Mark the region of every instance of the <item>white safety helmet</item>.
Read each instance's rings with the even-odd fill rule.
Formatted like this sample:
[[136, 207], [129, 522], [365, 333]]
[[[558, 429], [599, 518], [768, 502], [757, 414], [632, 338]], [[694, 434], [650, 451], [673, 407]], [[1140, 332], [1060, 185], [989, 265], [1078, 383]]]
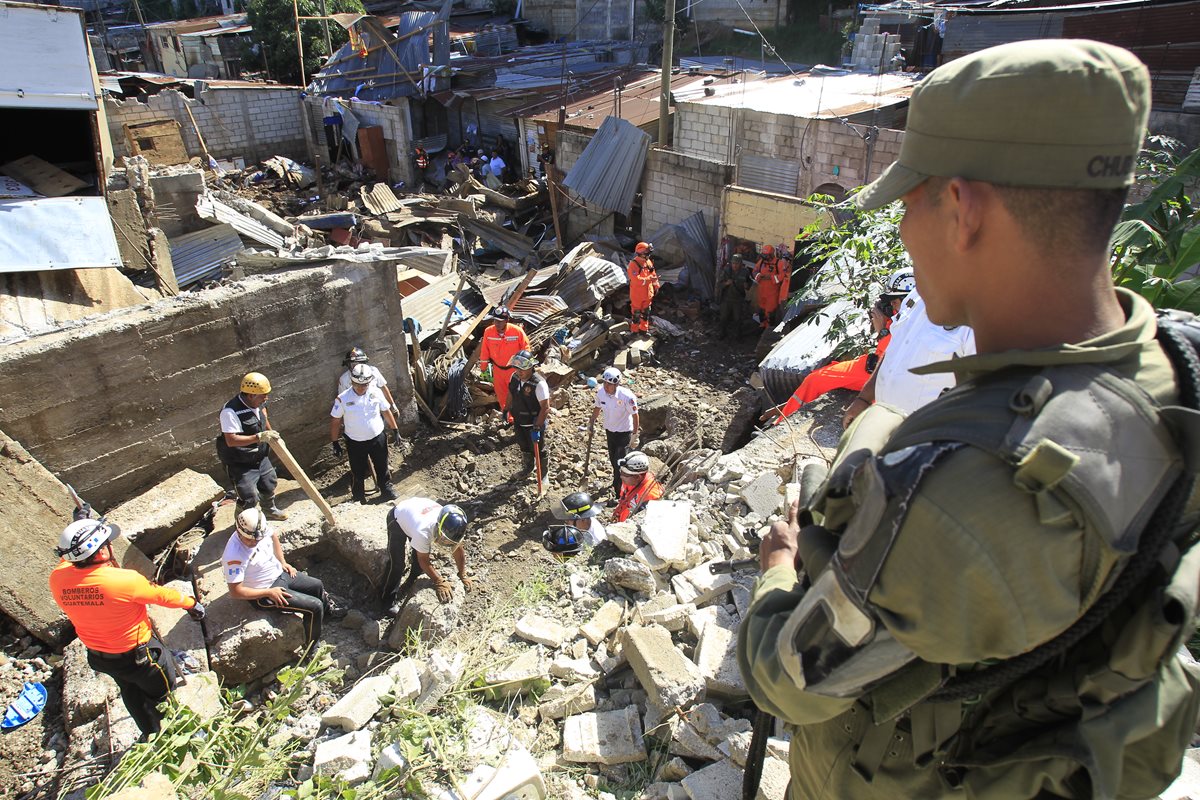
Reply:
[[265, 515], [257, 508], [252, 507], [244, 510], [237, 515], [235, 525], [237, 532], [245, 537], [260, 541], [270, 535], [270, 530]]
[[351, 367], [350, 374], [350, 379], [352, 384], [363, 385], [369, 385], [374, 377], [372, 371], [368, 365], [361, 363], [356, 363]]
[[116, 525], [102, 518], [77, 520], [66, 527], [61, 535], [56, 551], [59, 556], [75, 563], [86, 561], [104, 546], [117, 538], [120, 534], [120, 528]]
[[621, 379], [621, 372], [616, 367], [610, 367], [605, 369], [602, 375], [602, 380], [607, 383], [618, 383]]
[[640, 451], [630, 451], [626, 456], [618, 461], [618, 465], [622, 473], [630, 475], [639, 475], [647, 473], [650, 467], [650, 461], [648, 456]]
[[911, 266], [897, 270], [888, 278], [886, 291], [883, 297], [890, 299], [905, 296], [916, 288], [914, 272]]

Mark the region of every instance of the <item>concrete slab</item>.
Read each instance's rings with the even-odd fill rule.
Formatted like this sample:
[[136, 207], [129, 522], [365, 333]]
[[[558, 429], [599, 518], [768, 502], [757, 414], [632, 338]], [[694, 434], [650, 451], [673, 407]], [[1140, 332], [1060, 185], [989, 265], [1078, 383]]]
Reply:
[[553, 620], [533, 614], [526, 614], [516, 624], [514, 633], [519, 637], [535, 644], [541, 644], [556, 650], [568, 637], [568, 629]]
[[409, 700], [418, 696], [422, 691], [421, 668], [417, 661], [411, 658], [404, 658], [389, 667], [386, 672], [387, 677], [391, 679], [393, 683], [392, 691], [398, 700]]
[[615, 631], [620, 625], [624, 617], [624, 606], [620, 603], [610, 600], [600, 607], [589, 621], [580, 627], [580, 632], [594, 647]]
[[737, 626], [721, 624], [715, 620], [705, 625], [701, 633], [695, 653], [695, 661], [704, 680], [707, 694], [739, 699], [746, 697], [748, 692], [738, 666], [736, 655], [737, 635]]
[[649, 595], [653, 595], [657, 591], [658, 583], [649, 567], [635, 560], [624, 558], [609, 558], [604, 565], [605, 578], [610, 585]]
[[651, 703], [664, 710], [687, 709], [704, 698], [705, 682], [696, 665], [685, 657], [675, 646], [668, 631], [660, 626], [630, 626], [621, 631], [624, 653], [640, 683], [647, 693]]
[[630, 706], [622, 710], [603, 712], [590, 712], [569, 717], [564, 724], [562, 757], [565, 761], [577, 763], [596, 763], [609, 765], [638, 762], [647, 759], [637, 707]]
[[713, 559], [674, 576], [670, 582], [680, 603], [691, 603], [699, 607], [706, 605], [729, 591], [735, 581], [730, 574], [713, 574], [709, 569], [709, 565], [721, 559]]
[[758, 789], [754, 800], [787, 800], [787, 789], [791, 779], [789, 766], [786, 760], [768, 755], [764, 760]]
[[370, 776], [372, 770], [371, 747], [372, 731], [356, 731], [343, 736], [321, 742], [317, 746], [313, 762], [314, 774], [335, 777], [351, 785], [355, 785], [364, 781]]
[[202, 720], [211, 720], [225, 712], [221, 702], [219, 677], [212, 670], [199, 673], [194, 673], [186, 676], [183, 684], [175, 688], [173, 694], [180, 703], [190, 709]]
[[356, 731], [364, 727], [382, 707], [380, 698], [391, 691], [394, 685], [392, 679], [387, 674], [363, 679], [353, 686], [350, 691], [323, 713], [321, 720], [323, 725], [340, 727], [344, 732]]
[[751, 511], [766, 519], [772, 514], [778, 513], [782, 506], [783, 497], [778, 490], [783, 481], [775, 472], [765, 472], [757, 477], [738, 492]]
[[509, 664], [492, 669], [485, 673], [484, 679], [486, 686], [485, 695], [492, 699], [512, 697], [529, 693], [544, 691], [550, 684], [548, 668], [540, 648], [535, 647], [524, 652]]
[[204, 513], [210, 509], [212, 503], [222, 498], [225, 492], [212, 477], [186, 468], [161, 482], [146, 492], [111, 509], [106, 517], [120, 526], [130, 540], [145, 554], [153, 555], [169, 545], [177, 537], [196, 524]]
[[617, 549], [627, 554], [633, 554], [637, 548], [638, 532], [637, 523], [630, 521], [611, 523], [605, 527], [607, 540], [613, 543]]
[[701, 769], [684, 778], [681, 782], [690, 800], [726, 800], [740, 796], [742, 787], [743, 771], [728, 761], [722, 760]]
[[661, 573], [665, 572], [671, 568], [672, 563], [661, 559], [657, 556], [649, 545], [644, 545], [635, 549], [633, 555], [633, 559], [649, 568], [653, 573]]
[[538, 711], [542, 719], [560, 719], [567, 716], [580, 714], [595, 709], [597, 700], [594, 684], [588, 683], [571, 686], [554, 685], [542, 695]]
[[684, 558], [691, 513], [691, 503], [687, 501], [657, 500], [647, 504], [645, 518], [642, 523], [642, 537], [658, 557], [665, 561], [678, 561]]
[[693, 604], [680, 604], [673, 593], [665, 592], [644, 603], [639, 604], [635, 613], [635, 618], [644, 625], [657, 624], [673, 632], [681, 630], [687, 625], [689, 615], [697, 610]]

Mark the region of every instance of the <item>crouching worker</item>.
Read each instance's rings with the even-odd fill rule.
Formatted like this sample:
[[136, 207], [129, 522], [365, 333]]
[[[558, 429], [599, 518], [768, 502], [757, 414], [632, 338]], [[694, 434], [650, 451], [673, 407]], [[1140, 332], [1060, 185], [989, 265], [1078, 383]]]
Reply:
[[664, 494], [664, 489], [650, 470], [650, 461], [647, 455], [639, 451], [631, 451], [618, 462], [622, 484], [617, 505], [614, 514], [614, 521], [623, 522], [638, 512], [650, 501], [661, 499]]
[[230, 595], [238, 599], [250, 601], [260, 608], [296, 612], [302, 619], [306, 637], [305, 646], [306, 651], [321, 635], [325, 615], [335, 619], [345, 617], [347, 612], [324, 589], [321, 581], [298, 570], [286, 561], [278, 535], [271, 530], [264, 514], [254, 507], [240, 512], [235, 521], [235, 529], [227, 543], [222, 556], [223, 568]]
[[[414, 497], [399, 503], [388, 511], [386, 522], [388, 535], [389, 561], [384, 577], [382, 592], [390, 616], [397, 615], [419, 574], [423, 572], [431, 579], [439, 601], [446, 604], [452, 598], [452, 588], [433, 565], [430, 555], [433, 549], [450, 552], [465, 590], [470, 593], [474, 588], [474, 582], [467, 572], [463, 543], [468, 527], [468, 520], [462, 509], [455, 505], [443, 506], [428, 498]], [[402, 586], [401, 578], [406, 569], [407, 551], [410, 545], [415, 557]]]
[[160, 730], [161, 715], [157, 707], [175, 686], [175, 670], [171, 653], [154, 635], [147, 613], [147, 605], [184, 609], [196, 620], [204, 619], [204, 607], [193, 598], [151, 582], [138, 572], [117, 567], [111, 543], [120, 535], [119, 527], [102, 519], [81, 518], [63, 530], [56, 553], [64, 560], [50, 573], [49, 583], [54, 599], [73, 624], [88, 653], [88, 662], [94, 671], [109, 675], [119, 687], [123, 702], [142, 733], [143, 741]]

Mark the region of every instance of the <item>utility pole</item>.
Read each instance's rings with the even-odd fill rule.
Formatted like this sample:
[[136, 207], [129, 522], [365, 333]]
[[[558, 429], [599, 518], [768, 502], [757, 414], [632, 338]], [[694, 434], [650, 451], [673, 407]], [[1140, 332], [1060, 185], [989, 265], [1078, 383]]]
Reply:
[[661, 90], [659, 109], [658, 147], [667, 147], [669, 139], [669, 117], [670, 85], [673, 55], [673, 42], [675, 23], [675, 0], [666, 0], [666, 17], [664, 25], [664, 37], [662, 55], [662, 67]]
[[331, 36], [330, 32], [326, 0], [321, 0], [321, 12], [324, 31], [324, 36], [327, 46], [327, 52], [326, 57], [331, 58], [334, 52], [332, 46]]
[[138, 0], [133, 0], [132, 4], [141, 30], [142, 47], [144, 48], [143, 57], [143, 62], [147, 70], [163, 70], [163, 65], [152, 58], [153, 54], [153, 47], [148, 33], [140, 4]]
[[294, 18], [301, 79], [301, 85], [307, 87], [307, 81], [304, 63], [304, 53], [301, 33], [300, 16], [298, 10], [298, 0], [293, 0]]

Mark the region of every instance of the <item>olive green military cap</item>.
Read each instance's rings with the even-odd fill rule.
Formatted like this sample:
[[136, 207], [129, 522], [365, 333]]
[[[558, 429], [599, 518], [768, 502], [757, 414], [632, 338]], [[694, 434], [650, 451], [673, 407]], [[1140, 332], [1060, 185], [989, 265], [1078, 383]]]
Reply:
[[1051, 39], [1016, 42], [986, 49], [935, 68], [914, 90], [910, 103], [906, 130], [899, 157], [881, 176], [856, 195], [853, 202], [862, 209], [878, 208], [895, 201], [931, 176], [960, 177], [1008, 186], [1092, 189], [1120, 188], [1133, 182], [1135, 159], [1144, 138], [1150, 104], [1150, 81], [1147, 69], [1129, 50], [1090, 40]]

